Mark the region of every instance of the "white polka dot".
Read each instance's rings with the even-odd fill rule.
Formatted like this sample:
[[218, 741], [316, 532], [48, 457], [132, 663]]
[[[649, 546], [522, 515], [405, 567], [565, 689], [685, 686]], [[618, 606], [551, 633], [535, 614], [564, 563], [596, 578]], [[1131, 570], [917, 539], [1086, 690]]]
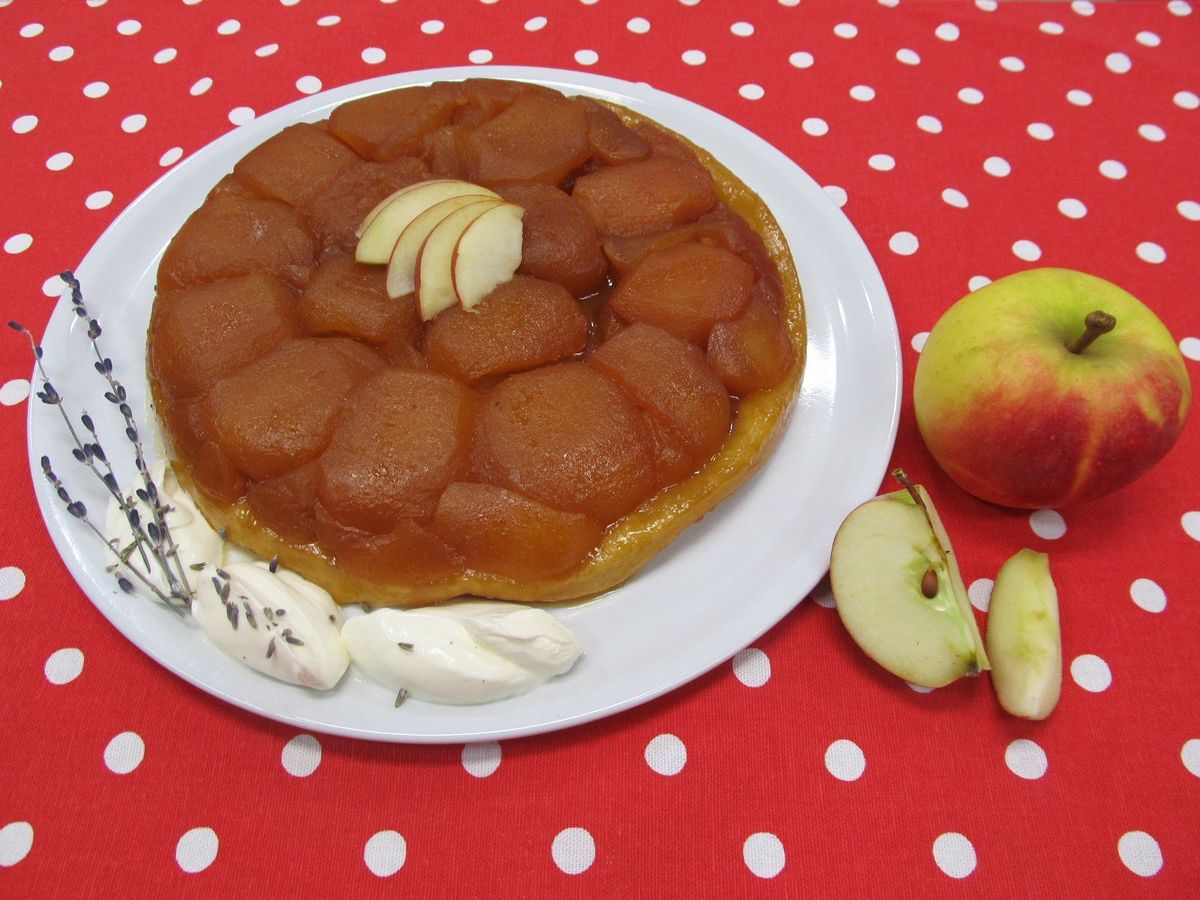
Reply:
[[1155, 581], [1145, 578], [1138, 578], [1131, 584], [1129, 593], [1132, 600], [1139, 608], [1152, 613], [1161, 613], [1167, 606], [1167, 597], [1162, 588]]
[[1127, 174], [1127, 168], [1120, 162], [1116, 160], [1106, 160], [1099, 164], [1098, 169], [1103, 176], [1115, 180], [1119, 180], [1125, 178]]
[[1039, 30], [1046, 34], [1057, 35], [1061, 35], [1065, 29], [1061, 24], [1053, 21], [1044, 21], [1039, 26]]
[[923, 331], [914, 334], [910, 342], [910, 345], [915, 352], [920, 353], [922, 352], [929, 336], [929, 331]]
[[581, 65], [590, 66], [596, 64], [600, 58], [596, 51], [589, 49], [580, 49], [574, 55], [575, 62]]
[[127, 133], [135, 133], [144, 129], [147, 123], [147, 117], [142, 114], [133, 114], [124, 118], [121, 123], [121, 129]]
[[302, 778], [312, 775], [320, 765], [322, 758], [322, 748], [318, 740], [312, 734], [298, 734], [289, 740], [281, 752], [281, 765], [287, 773], [295, 777]]
[[6, 824], [0, 831], [0, 865], [7, 868], [15, 865], [24, 860], [32, 848], [34, 833], [31, 823], [24, 821], [17, 821]]
[[687, 750], [682, 740], [673, 734], [659, 734], [648, 743], [644, 752], [644, 757], [647, 764], [654, 772], [666, 776], [673, 776], [677, 774], [684, 768], [687, 758]]
[[868, 160], [868, 165], [873, 169], [880, 171], [890, 171], [895, 168], [896, 163], [893, 157], [887, 154], [874, 154]]
[[1194, 91], [1178, 91], [1173, 97], [1173, 102], [1181, 108], [1189, 110], [1194, 110], [1200, 107], [1200, 97]]
[[991, 279], [982, 275], [977, 275], [970, 278], [968, 282], [968, 289], [971, 291], [976, 291], [991, 283]]
[[177, 49], [168, 47], [160, 50], [155, 53], [152, 60], [157, 64], [164, 64], [173, 61], [177, 56]]
[[858, 33], [858, 29], [853, 23], [838, 23], [833, 30], [835, 35], [844, 39], [853, 39]]
[[824, 193], [840, 208], [845, 206], [848, 199], [848, 195], [844, 188], [837, 185], [827, 185], [823, 187]]
[[999, 63], [1000, 67], [1009, 72], [1017, 73], [1024, 71], [1025, 67], [1024, 61], [1018, 57], [1012, 56], [1007, 56], [1000, 59]]
[[31, 235], [27, 233], [18, 233], [7, 238], [3, 246], [6, 253], [14, 255], [24, 252], [31, 247], [33, 243], [33, 239]]
[[542, 30], [548, 23], [546, 16], [537, 16], [529, 19], [523, 25], [524, 30], [531, 32], [536, 32]]
[[57, 298], [62, 296], [66, 289], [66, 285], [58, 274], [55, 274], [45, 280], [42, 286], [42, 291], [45, 296], [52, 298]]
[[335, 26], [341, 22], [341, 17], [337, 15], [326, 15], [316, 19], [316, 24], [320, 27], [330, 27]]
[[85, 96], [91, 99], [98, 99], [104, 97], [109, 93], [110, 87], [106, 82], [100, 81], [97, 81], [86, 84], [82, 91]]
[[231, 123], [238, 126], [246, 124], [254, 119], [256, 114], [252, 108], [244, 106], [240, 106], [231, 110], [228, 115], [228, 118]]
[[390, 877], [402, 868], [406, 861], [407, 847], [404, 837], [394, 830], [383, 830], [371, 835], [364, 847], [364, 862], [371, 873], [381, 878]]
[[1031, 262], [1039, 260], [1042, 255], [1042, 251], [1039, 245], [1032, 241], [1027, 239], [1020, 239], [1012, 244], [1012, 250], [1013, 254], [1024, 261]]
[[85, 200], [85, 204], [88, 209], [95, 210], [101, 209], [110, 205], [113, 199], [112, 192], [105, 190], [91, 193]]
[[1089, 692], [1096, 693], [1105, 691], [1112, 684], [1112, 675], [1109, 667], [1105, 660], [1093, 654], [1084, 654], [1075, 658], [1070, 665], [1071, 676], [1078, 686]]
[[861, 748], [855, 742], [845, 739], [839, 739], [830, 744], [825, 753], [824, 759], [825, 765], [830, 774], [842, 781], [854, 781], [860, 778], [864, 773], [866, 766], [865, 756]]
[[237, 33], [241, 28], [241, 23], [235, 19], [228, 19], [219, 24], [217, 28], [217, 32], [222, 35], [231, 35]]
[[197, 827], [185, 832], [178, 840], [175, 852], [176, 862], [183, 871], [190, 874], [198, 873], [209, 867], [216, 859], [219, 848], [219, 839], [214, 830], [208, 827]]
[[[1052, 509], [1037, 509], [1029, 515], [1029, 523], [1032, 531], [1038, 536], [1047, 540], [1055, 540], [1064, 536], [1067, 530], [1067, 526], [1063, 517], [1060, 513]], [[1016, 253], [1016, 245], [1014, 245], [1014, 253]]]
[[1137, 34], [1135, 38], [1138, 43], [1144, 46], [1151, 47], [1158, 47], [1161, 43], [1161, 39], [1159, 35], [1150, 31], [1142, 31]]
[[1106, 68], [1110, 71], [1117, 74], [1124, 74], [1130, 71], [1132, 67], [1132, 62], [1128, 56], [1121, 52], [1114, 52], [1107, 55], [1105, 62]]
[[789, 55], [789, 63], [794, 67], [802, 69], [811, 67], [814, 63], [814, 58], [811, 53], [804, 51], [797, 51]]
[[[280, 0], [281, 5], [288, 7], [297, 6], [302, 0]], [[393, 3], [398, 1], [396, 0], [381, 0], [381, 2], [388, 3]], [[185, 0], [185, 2], [196, 3], [202, 2], [200, 0]]]
[[496, 772], [501, 764], [502, 756], [501, 746], [497, 741], [489, 742], [471, 743], [464, 745], [461, 755], [461, 763], [464, 769], [471, 775], [477, 778], [487, 778]]
[[939, 134], [943, 129], [941, 121], [932, 115], [922, 115], [917, 120], [917, 127], [928, 133], [935, 134]]
[[935, 863], [942, 872], [950, 877], [958, 879], [967, 877], [975, 870], [977, 863], [976, 852], [970, 840], [960, 833], [948, 832], [938, 836], [933, 843], [932, 850]]
[[849, 94], [852, 98], [861, 102], [867, 102], [873, 100], [876, 95], [875, 89], [867, 85], [856, 85], [849, 89]]
[[1087, 208], [1083, 202], [1074, 198], [1064, 198], [1059, 201], [1057, 205], [1060, 212], [1068, 218], [1077, 219], [1083, 218], [1087, 213]]
[[1044, 141], [1052, 139], [1054, 135], [1053, 128], [1048, 123], [1036, 122], [1028, 125], [1026, 130], [1029, 135], [1035, 139]]
[[1131, 872], [1142, 877], [1152, 877], [1160, 871], [1163, 865], [1163, 856], [1158, 842], [1149, 834], [1143, 831], [1130, 831], [1123, 834], [1118, 841], [1117, 849], [1120, 860]]
[[785, 847], [777, 836], [768, 832], [759, 832], [751, 835], [745, 840], [742, 850], [744, 864], [757, 877], [767, 879], [777, 876], [784, 868], [786, 861]]
[[970, 105], [977, 105], [983, 102], [984, 94], [979, 89], [972, 87], [964, 87], [958, 91], [957, 96], [960, 101]]
[[440, 33], [444, 30], [445, 26], [441, 20], [432, 19], [424, 21], [420, 26], [420, 30], [425, 34], [430, 35], [435, 35]]
[[942, 191], [941, 198], [947, 204], [957, 208], [964, 209], [969, 206], [968, 198], [959, 190], [952, 188], [947, 188]]
[[1181, 525], [1185, 533], [1191, 538], [1200, 542], [1200, 511], [1187, 511], [1181, 517]]
[[901, 231], [893, 234], [889, 240], [889, 248], [898, 255], [907, 256], [913, 255], [919, 249], [919, 241], [916, 235], [907, 231]]
[[819, 584], [812, 592], [810, 596], [814, 603], [823, 608], [828, 609], [833, 609], [837, 606], [832, 593], [828, 579], [824, 579]]
[[9, 406], [17, 405], [27, 399], [30, 389], [30, 382], [25, 379], [12, 379], [0, 386], [0, 405]]
[[811, 136], [822, 136], [828, 133], [829, 129], [828, 123], [824, 119], [817, 117], [807, 117], [802, 122], [802, 130], [807, 134]]
[[133, 771], [142, 763], [145, 753], [145, 745], [143, 739], [135, 732], [127, 731], [119, 734], [112, 738], [106, 746], [103, 755], [106, 767], [115, 774], [124, 775]]
[[1072, 11], [1081, 16], [1092, 16], [1095, 12], [1095, 7], [1091, 0], [1073, 0], [1071, 7]]
[[986, 159], [983, 164], [983, 168], [985, 172], [996, 177], [1007, 177], [1011, 172], [1011, 166], [1007, 160], [1002, 157], [996, 156], [991, 156]]
[[906, 65], [910, 65], [914, 66], [920, 64], [921, 59], [917, 52], [909, 48], [902, 48], [896, 52], [895, 56], [898, 61]]
[[998, 0], [975, 0], [975, 6], [982, 11], [989, 12], [995, 12], [998, 8]]
[[279, 49], [279, 44], [275, 43], [271, 43], [260, 47], [254, 51], [256, 56], [262, 58], [268, 57], [276, 53]]
[[[63, 648], [52, 653], [47, 659], [44, 665], [44, 675], [51, 684], [64, 685], [76, 679], [82, 672], [84, 665], [84, 654], [77, 648]], [[23, 587], [23, 575], [21, 575], [21, 586]]]
[[771, 665], [769, 657], [761, 649], [750, 647], [739, 652], [732, 658], [732, 669], [735, 676], [743, 685], [753, 688], [757, 688], [766, 684], [771, 676]]
[[19, 35], [24, 38], [33, 38], [38, 36], [44, 32], [44, 26], [40, 23], [28, 23], [19, 29]]
[[935, 689], [931, 687], [915, 684], [911, 682], [905, 681], [906, 686], [915, 693], [922, 694], [927, 694], [932, 693]]
[[14, 119], [11, 126], [14, 132], [20, 134], [25, 134], [31, 132], [37, 125], [39, 120], [37, 116], [32, 114], [25, 114]]
[[[889, 8], [896, 8], [899, 4], [900, 0], [877, 0], [879, 5]], [[800, 0], [788, 0], [797, 6]]]
[[381, 48], [377, 47], [368, 47], [363, 50], [360, 55], [363, 62], [369, 65], [377, 65], [382, 63], [386, 60], [387, 56], [386, 52]]
[[1048, 768], [1048, 761], [1044, 750], [1034, 741], [1026, 739], [1018, 739], [1011, 742], [1005, 750], [1005, 762], [1010, 771], [1022, 778], [1028, 780], [1036, 780], [1044, 776]]
[[1179, 343], [1181, 353], [1187, 358], [1200, 361], [1200, 338], [1192, 337], [1185, 337]]
[[1177, 210], [1183, 217], [1192, 221], [1200, 221], [1200, 203], [1190, 200], [1184, 200], [1177, 204]]
[[730, 25], [730, 32], [736, 36], [741, 37], [747, 37], [752, 35], [756, 32], [753, 24], [745, 21], [737, 21]]
[[990, 600], [994, 585], [994, 580], [986, 578], [980, 578], [973, 581], [969, 586], [967, 590], [969, 600], [972, 606], [984, 613], [988, 612], [990, 605]]
[[468, 55], [468, 59], [471, 63], [478, 64], [486, 64], [491, 62], [493, 58], [493, 54], [490, 50], [483, 48], [472, 50]]
[[586, 829], [579, 827], [569, 827], [559, 832], [553, 840], [551, 848], [552, 859], [562, 872], [572, 875], [579, 874], [587, 870], [595, 861], [596, 849], [593, 837]]
[[49, 59], [56, 62], [60, 62], [68, 60], [73, 57], [74, 51], [72, 47], [64, 45], [53, 48], [48, 55]]
[[937, 26], [934, 33], [936, 37], [944, 41], [951, 42], [958, 40], [960, 36], [960, 30], [958, 26], [949, 22], [945, 22]]
[[625, 27], [631, 32], [637, 34], [643, 34], [648, 33], [651, 29], [651, 24], [647, 19], [640, 17], [635, 17], [628, 20]]
[[1184, 743], [1181, 749], [1180, 756], [1183, 764], [1187, 771], [1198, 778], [1200, 778], [1200, 739], [1190, 739]]
[[1160, 142], [1166, 139], [1166, 133], [1164, 129], [1156, 124], [1147, 123], [1139, 126], [1138, 131], [1139, 135], [1145, 140], [1153, 142]]
[[213, 85], [213, 78], [205, 76], [194, 83], [189, 89], [189, 93], [193, 96], [198, 96], [207, 92]]
[[1145, 241], [1139, 243], [1136, 248], [1136, 255], [1145, 262], [1153, 264], [1159, 264], [1165, 261], [1167, 257], [1166, 250], [1160, 245], [1154, 242]]
[[759, 100], [765, 95], [765, 91], [760, 85], [752, 83], [748, 83], [741, 86], [738, 91], [739, 95], [745, 99], [754, 101]]
[[1084, 107], [1090, 105], [1093, 101], [1091, 94], [1084, 90], [1080, 89], [1072, 89], [1067, 92], [1066, 97], [1067, 101], [1076, 106]]
[[126, 36], [134, 35], [141, 31], [142, 26], [139, 21], [132, 19], [128, 19], [122, 21], [117, 24], [116, 29], [119, 34]]
[[310, 75], [306, 75], [299, 78], [295, 83], [296, 88], [302, 93], [307, 94], [315, 94], [322, 90], [323, 85], [320, 79], [315, 76]]
[[694, 66], [704, 64], [707, 58], [705, 53], [698, 49], [690, 49], [685, 51], [681, 55], [681, 60], [686, 64]]
[[[792, 8], [799, 6], [800, 0], [778, 0], [780, 6]], [[700, 0], [681, 0], [679, 1], [685, 5], [697, 5]]]
[[1192, 12], [1192, 5], [1184, 0], [1169, 0], [1167, 5], [1169, 12], [1177, 16], [1189, 16]]
[[[0, 569], [0, 601], [10, 600], [20, 594], [26, 583], [26, 577], [23, 570], [15, 566], [5, 566]], [[27, 392], [29, 387], [28, 382], [24, 383]], [[17, 384], [17, 382], [10, 382], [10, 384]], [[79, 654], [81, 661], [83, 654]], [[49, 667], [49, 660], [46, 665]], [[9, 385], [5, 385], [6, 390]], [[58, 651], [62, 653], [68, 651]]]

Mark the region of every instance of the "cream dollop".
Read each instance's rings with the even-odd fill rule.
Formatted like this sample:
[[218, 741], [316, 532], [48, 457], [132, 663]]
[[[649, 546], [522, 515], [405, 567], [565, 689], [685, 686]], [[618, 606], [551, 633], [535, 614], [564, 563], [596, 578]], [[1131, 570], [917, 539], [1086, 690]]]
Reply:
[[355, 665], [371, 678], [395, 691], [405, 690], [413, 698], [435, 703], [463, 705], [489, 702], [521, 694], [570, 669], [582, 653], [580, 644], [568, 629], [545, 610], [492, 601], [474, 601], [410, 610], [382, 609], [346, 620], [341, 637]]
[[282, 567], [273, 572], [269, 564], [257, 562], [232, 562], [218, 572], [208, 571], [193, 600], [192, 615], [206, 635], [224, 652], [257, 671], [277, 679], [319, 690], [327, 690], [338, 684], [350, 661], [340, 636], [342, 612], [328, 592]]
[[[175, 474], [164, 460], [151, 466], [149, 471], [159, 493], [160, 502], [167, 508], [164, 518], [178, 553], [179, 567], [193, 592], [220, 565], [223, 557], [223, 540], [211, 526], [180, 484]], [[133, 530], [124, 511], [113, 496], [109, 502], [105, 516], [105, 537], [121, 553], [134, 542]], [[153, 557], [148, 571], [135, 547], [128, 557], [130, 566], [134, 566], [165, 594], [170, 593], [166, 577]], [[154, 520], [149, 506], [131, 490], [125, 495], [135, 505], [143, 529]]]

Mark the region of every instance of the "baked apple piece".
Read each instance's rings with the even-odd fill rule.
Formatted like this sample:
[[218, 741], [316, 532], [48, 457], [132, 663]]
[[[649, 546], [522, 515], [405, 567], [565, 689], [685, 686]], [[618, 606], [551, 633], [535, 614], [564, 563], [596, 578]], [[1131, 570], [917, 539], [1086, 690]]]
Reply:
[[714, 324], [707, 345], [707, 363], [731, 393], [742, 395], [778, 384], [795, 361], [795, 349], [776, 306], [755, 295], [737, 318]]
[[430, 517], [444, 488], [464, 473], [469, 455], [473, 396], [467, 387], [437, 373], [384, 369], [365, 382], [351, 395], [329, 446], [318, 462], [317, 495], [323, 508], [343, 525], [374, 533], [385, 533], [402, 517]]
[[455, 576], [461, 570], [461, 559], [423, 523], [408, 517], [399, 518], [384, 534], [373, 534], [347, 527], [329, 515], [318, 501], [315, 507], [318, 542], [325, 553], [335, 559], [338, 567], [357, 577], [377, 582], [415, 585], [444, 581]]
[[421, 335], [421, 322], [414, 298], [410, 295], [396, 299], [389, 298], [386, 291], [386, 269], [359, 264], [350, 255], [336, 254], [325, 259], [300, 297], [299, 310], [301, 321], [311, 335], [343, 335], [374, 344], [381, 344], [398, 336], [412, 344]]
[[435, 533], [461, 554], [469, 568], [516, 579], [536, 579], [557, 577], [581, 565], [588, 553], [599, 543], [604, 529], [599, 523], [582, 514], [558, 510], [501, 487], [489, 484], [457, 482], [448, 486], [439, 499], [432, 523]]
[[721, 248], [699, 243], [684, 243], [647, 255], [633, 272], [619, 283], [610, 298], [610, 305], [617, 314], [628, 321], [652, 324], [688, 341], [703, 345], [715, 323], [738, 316], [748, 303], [755, 276], [754, 269], [739, 257]]
[[624, 165], [601, 169], [580, 177], [573, 187], [572, 196], [589, 215], [602, 235], [632, 236], [664, 231], [692, 221], [715, 206], [717, 199], [710, 174], [696, 163], [662, 157], [653, 157]]
[[316, 498], [317, 471], [315, 463], [310, 462], [293, 471], [269, 480], [249, 483], [246, 493], [246, 505], [258, 521], [268, 526], [287, 541], [299, 544], [309, 543], [316, 539], [315, 520], [312, 507]]
[[419, 158], [401, 158], [387, 163], [359, 162], [341, 171], [306, 207], [307, 221], [323, 253], [338, 250], [353, 252], [358, 239], [356, 230], [364, 217], [382, 201], [400, 189], [429, 178], [429, 171]]
[[570, 99], [583, 108], [588, 121], [588, 139], [593, 158], [606, 165], [619, 165], [647, 157], [650, 153], [649, 144], [639, 133], [628, 127], [614, 111], [589, 98], [578, 96]]
[[595, 228], [587, 214], [565, 193], [550, 184], [505, 185], [497, 190], [504, 199], [524, 208], [521, 273], [561, 284], [578, 298], [597, 292], [605, 285], [608, 265]]
[[471, 310], [457, 307], [446, 310], [431, 321], [426, 328], [421, 348], [425, 358], [433, 369], [469, 383], [489, 375], [506, 374], [552, 363], [582, 351], [587, 339], [588, 320], [570, 294], [557, 283], [519, 276], [493, 290], [480, 305]]
[[359, 158], [346, 144], [329, 134], [323, 126], [306, 123], [299, 123], [286, 128], [254, 149], [240, 160], [234, 168], [235, 174], [262, 195], [294, 206], [300, 206], [310, 201], [342, 171], [360, 162]]
[[564, 97], [530, 92], [521, 96], [509, 107], [485, 123], [460, 135], [458, 145], [467, 180], [487, 185], [536, 182], [557, 184], [588, 159], [590, 152], [587, 136], [587, 120], [583, 110]]
[[383, 162], [418, 155], [424, 135], [449, 122], [459, 102], [455, 86], [446, 82], [433, 85], [415, 87], [376, 94], [343, 104], [333, 111], [329, 119], [329, 130], [364, 158]]
[[582, 513], [609, 524], [641, 503], [657, 485], [652, 444], [636, 405], [616, 384], [583, 361], [567, 361], [532, 371], [511, 375], [489, 391], [479, 403], [476, 419], [472, 466], [477, 479], [497, 484], [558, 509]]

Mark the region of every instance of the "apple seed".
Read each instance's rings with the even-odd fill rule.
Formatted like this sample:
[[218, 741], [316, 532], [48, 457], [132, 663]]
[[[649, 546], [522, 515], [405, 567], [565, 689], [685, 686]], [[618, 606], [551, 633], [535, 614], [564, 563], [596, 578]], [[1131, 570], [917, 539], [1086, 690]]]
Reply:
[[936, 572], [933, 568], [929, 568], [925, 573], [921, 582], [921, 590], [923, 595], [928, 599], [932, 599], [937, 595], [938, 589], [938, 577]]

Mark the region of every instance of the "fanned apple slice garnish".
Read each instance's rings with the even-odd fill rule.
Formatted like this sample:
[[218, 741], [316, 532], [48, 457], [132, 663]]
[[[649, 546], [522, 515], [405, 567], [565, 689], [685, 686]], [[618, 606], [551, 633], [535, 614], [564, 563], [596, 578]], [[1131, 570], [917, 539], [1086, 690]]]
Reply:
[[384, 264], [389, 262], [394, 246], [402, 231], [419, 215], [437, 203], [455, 197], [471, 195], [499, 196], [488, 189], [459, 180], [436, 180], [416, 184], [396, 192], [380, 204], [364, 219], [355, 252], [355, 259], [361, 263]]
[[416, 215], [399, 234], [395, 241], [388, 262], [387, 283], [386, 288], [390, 297], [397, 298], [413, 292], [416, 288], [416, 270], [417, 262], [426, 241], [443, 220], [458, 210], [485, 201], [500, 205], [503, 201], [493, 195], [478, 192], [447, 198], [433, 204]]
[[460, 303], [459, 298], [455, 292], [452, 266], [456, 248], [464, 234], [472, 228], [474, 223], [492, 209], [502, 205], [501, 201], [482, 198], [460, 207], [442, 218], [430, 232], [422, 244], [415, 261], [414, 272], [415, 289], [422, 319], [428, 321], [442, 311]]
[[524, 208], [510, 203], [504, 203], [489, 208], [462, 233], [455, 249], [452, 264], [452, 275], [454, 290], [463, 308], [471, 310], [499, 285], [512, 279], [522, 260]]

